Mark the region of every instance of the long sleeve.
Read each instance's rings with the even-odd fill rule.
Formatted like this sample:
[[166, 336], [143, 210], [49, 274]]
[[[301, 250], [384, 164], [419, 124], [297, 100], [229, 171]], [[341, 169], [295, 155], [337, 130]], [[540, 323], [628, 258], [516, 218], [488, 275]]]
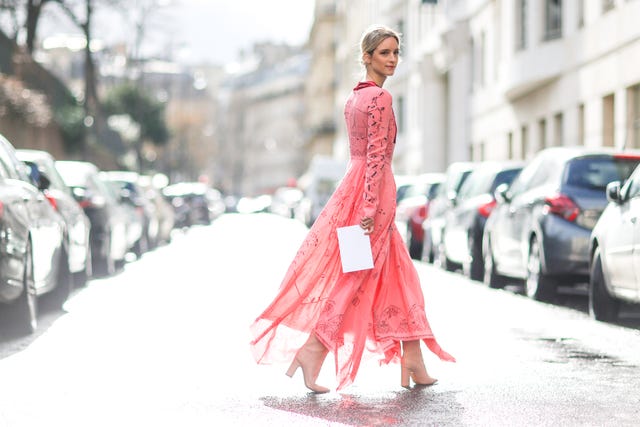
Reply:
[[381, 91], [378, 95], [372, 98], [367, 110], [367, 141], [366, 168], [364, 192], [364, 216], [373, 218], [378, 208], [380, 181], [385, 167], [387, 167], [386, 156], [388, 144], [393, 142], [389, 131], [391, 120], [393, 120], [392, 105], [392, 99], [390, 94], [385, 91]]

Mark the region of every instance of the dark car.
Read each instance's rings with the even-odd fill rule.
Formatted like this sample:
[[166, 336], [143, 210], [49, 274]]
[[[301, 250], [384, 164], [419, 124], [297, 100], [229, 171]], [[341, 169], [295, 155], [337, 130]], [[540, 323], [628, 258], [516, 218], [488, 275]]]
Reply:
[[407, 245], [410, 255], [414, 259], [421, 259], [423, 244], [423, 236], [424, 232], [422, 226], [425, 219], [428, 215], [430, 205], [437, 193], [438, 188], [445, 181], [445, 175], [438, 173], [427, 173], [410, 178], [412, 179], [404, 178], [402, 183], [399, 187], [402, 191], [402, 195], [398, 196], [399, 200], [397, 204], [396, 215], [396, 224]]
[[92, 163], [80, 161], [56, 161], [56, 168], [91, 222], [90, 242], [93, 271], [100, 275], [106, 275], [113, 274], [119, 266], [124, 265], [125, 257], [130, 245], [127, 234], [127, 224], [130, 219], [129, 215], [122, 206], [112, 188], [99, 177], [100, 170]]
[[459, 190], [466, 179], [475, 166], [475, 164], [470, 162], [454, 162], [446, 168], [444, 185], [439, 186], [436, 196], [430, 203], [429, 214], [423, 222], [423, 231], [424, 229], [422, 258], [426, 261], [430, 262], [439, 261], [442, 266], [444, 262], [441, 251], [445, 217], [447, 211], [455, 201]]
[[606, 195], [609, 202], [591, 234], [590, 252], [591, 256], [591, 265], [589, 287], [589, 310], [592, 317], [604, 321], [614, 321], [618, 318], [621, 302], [640, 303], [640, 240], [640, 167], [638, 167], [624, 185], [618, 180], [608, 184]]
[[200, 182], [181, 182], [164, 187], [162, 191], [163, 195], [171, 202], [176, 212], [176, 227], [187, 227], [198, 224], [207, 225], [225, 211], [225, 204], [220, 191]]
[[486, 221], [496, 203], [494, 193], [497, 187], [502, 184], [510, 184], [523, 167], [522, 163], [506, 162], [483, 162], [471, 172], [460, 189], [455, 200], [445, 214], [445, 224], [443, 234], [443, 253], [444, 267], [451, 272], [461, 267], [465, 275], [474, 280], [482, 280], [484, 273], [484, 262], [482, 256], [482, 239]]
[[33, 332], [37, 326], [38, 297], [47, 293], [56, 305], [61, 306], [70, 294], [72, 281], [68, 273], [68, 263], [64, 237], [65, 224], [62, 218], [54, 209], [51, 201], [36, 187], [28, 174], [28, 167], [16, 157], [14, 148], [4, 137], [0, 136], [0, 300], [2, 313], [9, 315], [9, 319], [21, 334]]
[[640, 161], [640, 154], [636, 152], [620, 152], [604, 149], [587, 149], [583, 147], [554, 147], [540, 151], [521, 172], [510, 187], [500, 186], [496, 191], [498, 203], [488, 220], [485, 229], [483, 252], [485, 263], [485, 283], [497, 288], [502, 285], [505, 277], [524, 280], [527, 295], [537, 300], [551, 300], [555, 294], [558, 284], [569, 285], [587, 281], [589, 277], [589, 245], [591, 232], [606, 205], [606, 185], [613, 181], [623, 181], [627, 179]]
[[124, 201], [131, 205], [142, 228], [139, 238], [134, 243], [134, 252], [139, 257], [145, 252], [157, 246], [159, 229], [159, 219], [157, 213], [155, 204], [148, 198], [145, 191], [139, 183], [139, 173], [128, 171], [106, 171], [101, 173], [101, 177], [113, 184], [116, 191]]
[[47, 152], [39, 150], [16, 150], [17, 157], [31, 168], [31, 175], [34, 180], [39, 183], [46, 196], [65, 221], [65, 234], [69, 265], [69, 272], [73, 275], [75, 285], [84, 286], [92, 273], [90, 245], [89, 241], [90, 231], [90, 221], [74, 197], [70, 189], [65, 183], [55, 167], [55, 159]]

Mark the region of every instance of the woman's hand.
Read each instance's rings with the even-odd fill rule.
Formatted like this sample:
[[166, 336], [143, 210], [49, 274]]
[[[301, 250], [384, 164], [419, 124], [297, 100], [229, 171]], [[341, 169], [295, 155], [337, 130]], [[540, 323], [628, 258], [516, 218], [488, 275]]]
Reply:
[[369, 217], [363, 217], [361, 220], [360, 225], [365, 231], [365, 235], [370, 235], [374, 230], [374, 222], [373, 218]]

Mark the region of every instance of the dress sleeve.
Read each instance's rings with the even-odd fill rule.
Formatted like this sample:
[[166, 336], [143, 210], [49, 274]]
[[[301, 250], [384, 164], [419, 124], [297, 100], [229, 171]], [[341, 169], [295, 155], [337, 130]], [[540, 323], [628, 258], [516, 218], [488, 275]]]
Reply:
[[378, 207], [380, 184], [383, 170], [387, 164], [386, 160], [387, 146], [391, 143], [389, 133], [390, 124], [393, 119], [392, 108], [392, 100], [391, 95], [387, 92], [383, 90], [380, 94], [374, 97], [368, 107], [366, 170], [364, 192], [364, 217], [374, 217]]

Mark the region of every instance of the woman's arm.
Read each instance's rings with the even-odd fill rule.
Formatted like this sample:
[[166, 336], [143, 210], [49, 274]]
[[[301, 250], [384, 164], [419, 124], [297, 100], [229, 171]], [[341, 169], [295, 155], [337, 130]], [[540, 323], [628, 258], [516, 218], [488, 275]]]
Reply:
[[371, 232], [373, 229], [373, 221], [366, 221], [368, 228], [364, 223], [367, 218], [373, 220], [378, 209], [380, 180], [387, 165], [386, 159], [387, 145], [394, 142], [390, 140], [389, 130], [390, 124], [393, 117], [392, 112], [392, 99], [390, 94], [385, 91], [381, 91], [378, 95], [373, 98], [368, 108], [367, 139], [366, 171], [365, 175], [363, 219], [361, 222], [361, 226]]

